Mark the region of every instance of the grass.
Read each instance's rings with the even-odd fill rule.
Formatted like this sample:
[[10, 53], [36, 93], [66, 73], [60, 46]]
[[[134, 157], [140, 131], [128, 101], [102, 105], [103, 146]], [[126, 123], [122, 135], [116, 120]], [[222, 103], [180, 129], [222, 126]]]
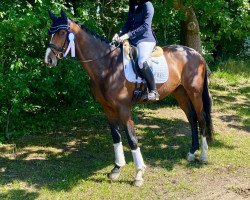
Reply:
[[230, 121], [232, 120], [240, 122], [238, 124], [242, 125], [242, 127], [246, 127], [249, 132], [250, 130], [250, 99], [249, 101], [250, 95], [250, 61], [239, 61], [229, 60], [225, 62], [221, 62], [217, 67], [215, 72], [212, 76], [211, 86], [211, 90], [214, 95], [214, 103], [218, 105], [219, 110], [230, 114], [231, 118], [226, 119]]
[[235, 62], [231, 61], [216, 68], [211, 78], [211, 91], [214, 99], [213, 112], [213, 117], [216, 135], [216, 141], [209, 146], [208, 156], [210, 161], [206, 166], [196, 161], [192, 163], [188, 163], [185, 158], [190, 146], [190, 131], [188, 123], [182, 111], [176, 106], [165, 106], [161, 101], [159, 104], [138, 106], [134, 108], [134, 116], [136, 129], [147, 168], [145, 176], [145, 185], [141, 188], [137, 188], [131, 185], [135, 171], [130, 150], [125, 139], [124, 140], [127, 165], [122, 169], [122, 173], [119, 181], [108, 181], [107, 174], [113, 167], [114, 157], [111, 136], [103, 113], [89, 110], [89, 108], [79, 110], [63, 110], [58, 113], [62, 118], [56, 117], [56, 112], [46, 117], [46, 121], [50, 119], [51, 126], [42, 128], [42, 119], [37, 117], [39, 131], [16, 139], [14, 144], [0, 145], [0, 199], [106, 199], [230, 199], [250, 198], [250, 169], [249, 100], [249, 70], [232, 71]]

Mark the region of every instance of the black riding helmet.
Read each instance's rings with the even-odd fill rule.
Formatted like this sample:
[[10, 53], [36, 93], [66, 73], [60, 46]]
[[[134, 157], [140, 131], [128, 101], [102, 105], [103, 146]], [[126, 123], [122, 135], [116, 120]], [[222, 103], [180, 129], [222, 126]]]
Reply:
[[137, 4], [135, 5], [143, 4], [148, 1], [150, 0], [129, 0], [129, 4], [131, 5], [132, 4]]
[[[144, 3], [150, 0], [129, 0], [129, 10], [133, 12], [140, 12], [140, 11], [142, 8]], [[135, 6], [139, 6], [139, 8], [135, 10]]]

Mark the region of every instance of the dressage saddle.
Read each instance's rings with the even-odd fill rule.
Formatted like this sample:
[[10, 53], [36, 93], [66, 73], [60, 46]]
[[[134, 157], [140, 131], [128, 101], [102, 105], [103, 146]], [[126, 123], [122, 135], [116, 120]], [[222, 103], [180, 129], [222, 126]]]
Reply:
[[[138, 64], [138, 48], [130, 44], [128, 40], [125, 40], [123, 43], [123, 48], [126, 58], [132, 61], [132, 66], [135, 73], [137, 77], [139, 77], [143, 78], [141, 71]], [[152, 53], [151, 52], [151, 57], [158, 57], [162, 55], [163, 55], [163, 49], [161, 47], [157, 46], [155, 46], [155, 47]]]

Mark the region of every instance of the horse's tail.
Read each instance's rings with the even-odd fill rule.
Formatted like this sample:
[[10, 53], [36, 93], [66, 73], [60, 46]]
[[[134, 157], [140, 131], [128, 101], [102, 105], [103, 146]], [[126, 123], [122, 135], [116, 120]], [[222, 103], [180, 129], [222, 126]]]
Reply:
[[207, 70], [206, 70], [204, 79], [203, 92], [202, 96], [203, 100], [203, 108], [205, 113], [206, 129], [206, 136], [208, 141], [212, 142], [213, 140], [214, 135], [213, 132], [214, 132], [213, 127], [211, 115], [212, 99], [208, 89], [208, 81]]

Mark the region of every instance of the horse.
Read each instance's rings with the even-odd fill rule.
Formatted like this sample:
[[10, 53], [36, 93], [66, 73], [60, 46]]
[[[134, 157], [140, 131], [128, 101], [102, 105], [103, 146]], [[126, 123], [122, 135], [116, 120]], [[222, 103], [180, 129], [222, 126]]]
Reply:
[[[121, 172], [121, 168], [126, 164], [121, 137], [120, 130], [124, 130], [129, 146], [131, 150], [136, 169], [136, 175], [133, 182], [135, 186], [143, 186], [143, 176], [146, 168], [138, 142], [131, 113], [131, 109], [133, 104], [133, 92], [136, 88], [136, 84], [128, 81], [124, 75], [123, 56], [123, 50], [119, 45], [115, 46], [103, 40], [96, 34], [85, 26], [74, 22], [68, 18], [65, 12], [61, 9], [61, 15], [59, 18], [49, 10], [49, 15], [55, 25], [60, 20], [66, 22], [53, 28], [54, 32], [51, 36], [50, 42], [47, 48], [45, 58], [45, 63], [50, 67], [57, 66], [59, 60], [65, 56], [66, 49], [74, 43], [75, 53], [77, 58], [89, 76], [91, 81], [91, 90], [96, 100], [101, 104], [108, 121], [112, 136], [115, 158], [114, 166], [108, 176], [112, 180], [117, 180]], [[179, 45], [170, 45], [162, 48], [164, 56], [167, 62], [169, 70], [169, 78], [165, 83], [157, 84], [157, 89], [160, 95], [160, 100], [171, 94], [172, 94], [185, 114], [191, 127], [191, 134], [192, 138], [191, 147], [187, 155], [187, 159], [189, 162], [196, 160], [195, 153], [199, 148], [199, 138], [201, 142], [200, 162], [208, 162], [207, 154], [208, 146], [208, 141], [213, 141], [213, 127], [211, 115], [211, 102], [208, 86], [208, 80], [205, 60], [198, 52], [191, 48]], [[69, 39], [71, 34], [75, 40]], [[136, 103], [145, 103], [140, 100]], [[200, 138], [198, 132], [198, 127], [200, 131]]]

